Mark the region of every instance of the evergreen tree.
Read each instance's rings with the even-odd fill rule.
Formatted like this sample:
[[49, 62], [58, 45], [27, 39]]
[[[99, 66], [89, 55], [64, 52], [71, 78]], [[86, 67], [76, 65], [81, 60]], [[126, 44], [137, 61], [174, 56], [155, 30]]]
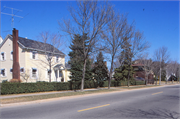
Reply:
[[101, 85], [103, 81], [108, 79], [108, 69], [104, 61], [104, 58], [102, 52], [100, 52], [96, 58], [97, 60], [94, 64], [93, 72], [94, 74], [94, 80], [95, 78], [99, 87]]
[[[82, 79], [83, 63], [84, 59], [83, 61], [83, 56], [82, 52], [83, 48], [82, 47], [84, 42], [84, 46], [87, 47], [88, 43], [88, 42], [87, 38], [88, 39], [86, 34], [82, 35], [84, 36], [76, 35], [74, 35], [74, 37], [72, 41], [72, 44], [70, 44], [70, 48], [72, 51], [68, 54], [70, 58], [70, 61], [68, 62], [71, 66], [71, 69], [69, 70], [71, 73], [70, 79], [74, 82], [77, 82], [79, 87], [80, 84]], [[88, 80], [92, 79], [91, 64], [90, 60], [88, 58], [86, 66], [85, 79]]]
[[127, 41], [129, 40], [125, 40], [124, 44], [122, 46], [123, 51], [121, 53], [121, 59], [123, 59], [123, 63], [121, 67], [120, 65], [120, 67], [115, 69], [115, 73], [114, 76], [115, 80], [121, 80], [128, 81], [128, 87], [129, 85], [129, 81], [133, 80], [133, 75], [134, 73], [132, 65], [131, 67], [132, 62], [131, 64], [132, 60], [132, 54], [130, 46], [131, 48], [131, 46], [129, 42]]
[[81, 45], [80, 35], [75, 35], [73, 41], [72, 39], [72, 44], [70, 44], [70, 48], [72, 51], [68, 54], [70, 58], [70, 61], [68, 62], [71, 66], [70, 73], [71, 71], [71, 75], [70, 78], [72, 81], [76, 81], [76, 82], [81, 80], [82, 76], [82, 69], [83, 65], [80, 51], [80, 48], [82, 44]]
[[123, 65], [118, 68], [115, 69], [115, 72], [114, 76], [115, 80], [120, 81], [120, 80], [127, 81], [128, 80], [128, 76], [129, 74], [129, 79], [130, 81], [133, 80], [133, 73], [134, 75], [133, 67], [125, 61], [124, 61]]

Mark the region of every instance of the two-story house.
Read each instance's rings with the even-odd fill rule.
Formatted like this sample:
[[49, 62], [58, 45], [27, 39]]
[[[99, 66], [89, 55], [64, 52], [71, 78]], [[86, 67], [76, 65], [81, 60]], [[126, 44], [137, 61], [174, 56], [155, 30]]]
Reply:
[[143, 80], [141, 79], [146, 80], [147, 80], [149, 84], [150, 83], [154, 83], [153, 74], [154, 76], [154, 74], [152, 70], [150, 70], [142, 64], [138, 62], [136, 62], [130, 66], [134, 67], [133, 68], [134, 72], [133, 77], [138, 80]]
[[[71, 79], [69, 79], [69, 72], [66, 70], [65, 65], [65, 54], [63, 53], [53, 46], [49, 44], [44, 43], [29, 39], [20, 37], [18, 37], [19, 51], [19, 57], [20, 73], [20, 77], [23, 82], [31, 82], [44, 81], [49, 82], [50, 76], [50, 72], [51, 74], [51, 82], [66, 82]], [[13, 68], [12, 70], [13, 60], [13, 39], [12, 35], [7, 35], [0, 45], [0, 83], [4, 80], [8, 80], [9, 82], [12, 78], [12, 76]], [[51, 70], [49, 67], [49, 56], [51, 59]], [[24, 76], [28, 77], [28, 79], [24, 80]]]

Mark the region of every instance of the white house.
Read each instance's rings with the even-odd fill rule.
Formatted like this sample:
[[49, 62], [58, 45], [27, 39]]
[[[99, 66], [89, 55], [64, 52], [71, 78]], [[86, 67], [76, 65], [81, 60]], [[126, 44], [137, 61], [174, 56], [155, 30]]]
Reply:
[[[66, 68], [65, 65], [65, 54], [63, 53], [53, 46], [49, 44], [47, 44], [33, 40], [25, 38], [19, 37], [18, 41], [19, 47], [19, 59], [20, 71], [21, 79], [24, 83], [26, 80], [22, 77], [26, 74], [29, 77], [27, 81], [27, 82], [46, 81], [49, 82], [49, 78], [50, 72], [51, 70], [51, 82], [66, 82], [70, 80], [69, 77], [69, 73]], [[12, 35], [7, 35], [5, 39], [4, 40], [0, 39], [2, 42], [0, 45], [0, 83], [4, 80], [8, 80], [8, 81], [12, 79], [12, 75], [13, 69], [12, 70], [13, 60], [13, 41], [12, 43], [13, 38]], [[52, 63], [54, 64], [50, 71], [47, 59], [47, 54], [52, 56]], [[44, 49], [46, 46], [46, 50]]]

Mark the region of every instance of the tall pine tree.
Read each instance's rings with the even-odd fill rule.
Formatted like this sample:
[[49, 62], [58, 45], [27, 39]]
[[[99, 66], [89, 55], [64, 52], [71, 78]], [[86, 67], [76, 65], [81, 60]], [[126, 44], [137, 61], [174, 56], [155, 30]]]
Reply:
[[132, 60], [132, 54], [130, 46], [131, 48], [131, 46], [128, 40], [125, 40], [124, 44], [122, 46], [123, 51], [121, 53], [121, 58], [123, 59], [123, 63], [121, 67], [120, 65], [120, 67], [115, 69], [115, 73], [114, 76], [115, 80], [121, 80], [128, 81], [128, 87], [130, 85], [129, 81], [132, 81], [133, 79], [133, 75], [134, 73], [132, 65], [131, 67], [132, 62], [131, 64]]
[[94, 64], [93, 71], [94, 75], [94, 79], [96, 79], [98, 86], [101, 86], [103, 81], [107, 80], [108, 78], [108, 69], [105, 63], [104, 58], [102, 52], [100, 52], [96, 58], [97, 60]]
[[[71, 68], [70, 70], [71, 74], [70, 78], [73, 82], [77, 82], [79, 88], [82, 79], [83, 63], [83, 55], [82, 57], [83, 44], [83, 42], [86, 47], [88, 45], [88, 41], [85, 33], [84, 36], [76, 35], [74, 35], [74, 37], [72, 41], [72, 44], [70, 44], [70, 48], [72, 51], [68, 54], [70, 58], [69, 62], [68, 63], [70, 64]], [[85, 80], [89, 80], [92, 79], [91, 63], [89, 59], [87, 60], [86, 71], [85, 76]], [[83, 41], [84, 40], [86, 41]]]
[[78, 82], [80, 83], [82, 76], [82, 69], [83, 65], [81, 57], [81, 55], [80, 51], [79, 51], [82, 44], [81, 40], [79, 39], [81, 38], [80, 35], [74, 35], [74, 39], [72, 41], [72, 45], [71, 43], [69, 48], [73, 51], [69, 52], [68, 56], [69, 54], [70, 59], [68, 63], [69, 63], [71, 67], [70, 72], [71, 72], [70, 79], [74, 82]]

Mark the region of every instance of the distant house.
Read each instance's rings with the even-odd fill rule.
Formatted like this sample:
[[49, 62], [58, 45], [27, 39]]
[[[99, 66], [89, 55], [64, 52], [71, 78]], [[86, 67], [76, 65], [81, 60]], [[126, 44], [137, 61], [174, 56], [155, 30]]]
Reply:
[[[51, 78], [51, 82], [66, 82], [70, 80], [68, 74], [69, 76], [69, 74], [65, 66], [65, 54], [60, 51], [53, 46], [49, 44], [45, 44], [41, 42], [36, 41], [25, 38], [19, 37], [18, 41], [19, 47], [19, 60], [20, 70], [20, 74], [25, 74], [29, 75], [29, 80], [28, 78], [27, 82], [31, 82], [44, 81], [49, 82], [49, 79], [50, 69], [48, 69], [48, 65], [42, 62], [46, 62], [45, 55], [45, 51], [43, 46], [41, 45], [45, 45], [47, 52], [51, 53], [53, 48], [55, 51], [53, 54], [53, 61], [55, 64], [52, 68]], [[12, 75], [13, 69], [12, 70], [13, 60], [13, 53], [12, 42], [13, 38], [12, 35], [7, 35], [0, 45], [0, 83], [4, 80], [8, 80], [8, 81], [12, 79]], [[23, 77], [22, 76], [21, 79], [24, 83]]]
[[154, 83], [153, 75], [153, 71], [148, 71], [148, 75], [146, 71], [145, 73], [145, 68], [146, 68], [143, 64], [137, 63], [133, 64], [132, 63], [133, 70], [134, 68], [134, 73], [133, 77], [139, 79], [137, 78], [142, 79], [144, 79], [148, 81], [148, 83]]
[[172, 74], [168, 77], [167, 81], [177, 81], [179, 79], [174, 75], [176, 74]]

